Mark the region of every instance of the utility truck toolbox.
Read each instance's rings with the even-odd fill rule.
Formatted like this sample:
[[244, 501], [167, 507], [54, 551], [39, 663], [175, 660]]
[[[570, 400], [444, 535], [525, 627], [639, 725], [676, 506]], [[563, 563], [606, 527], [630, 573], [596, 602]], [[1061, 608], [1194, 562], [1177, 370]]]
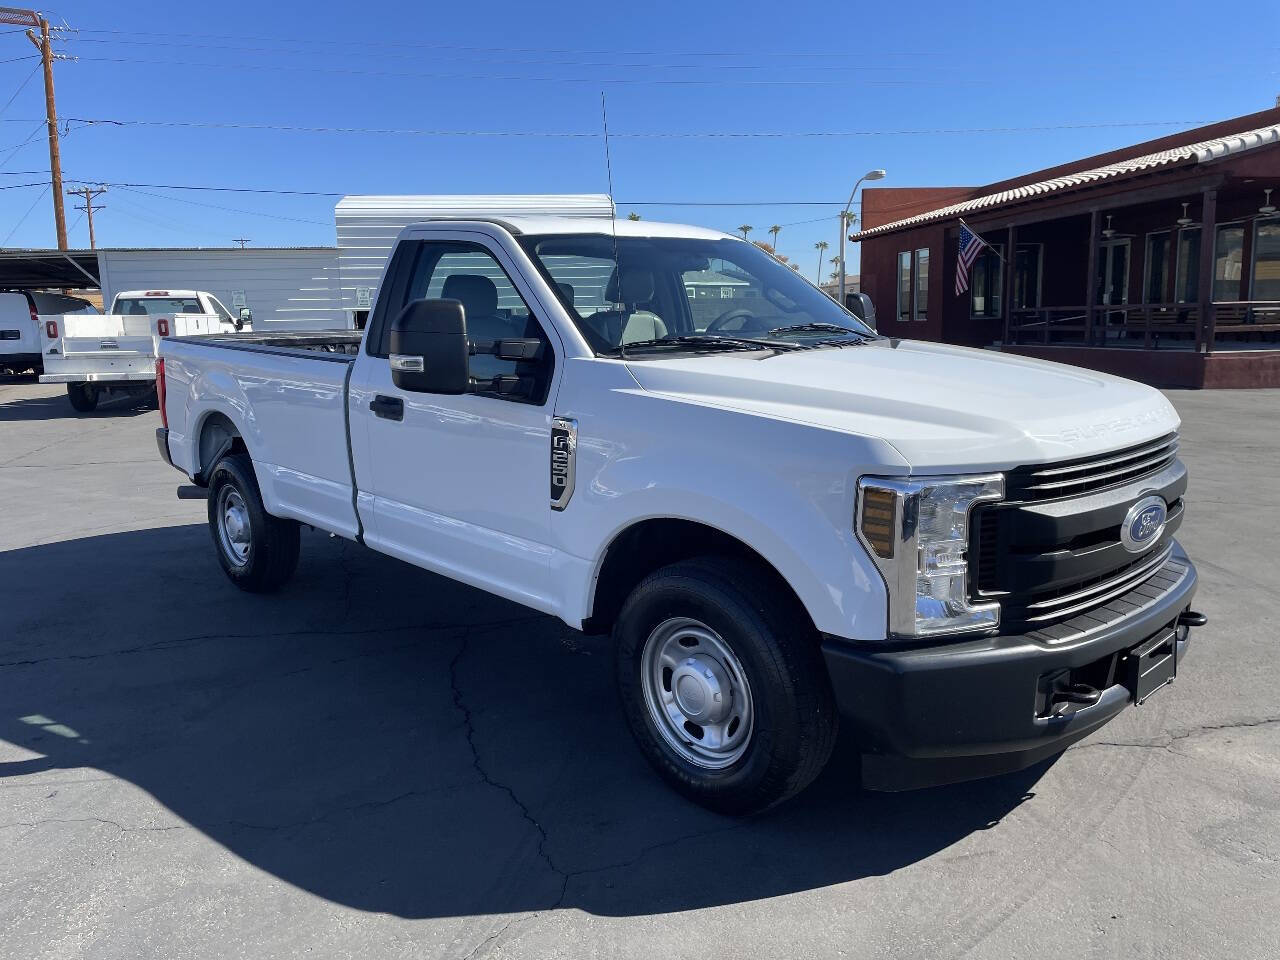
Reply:
[[108, 315], [46, 317], [43, 324], [43, 383], [65, 383], [69, 400], [76, 412], [92, 412], [102, 396], [113, 393], [144, 395], [153, 390], [158, 342], [165, 337], [237, 331], [248, 328], [247, 322], [235, 317], [210, 293], [191, 290], [136, 290], [117, 293]]
[[1181, 671], [1191, 632], [1206, 620], [1192, 609], [1197, 573], [1175, 538], [1186, 508], [1187, 472], [1178, 456], [1178, 416], [1159, 391], [1111, 376], [997, 353], [885, 338], [752, 243], [699, 227], [615, 220], [609, 198], [412, 198], [424, 220], [403, 229], [384, 269], [364, 333], [174, 337], [162, 341], [157, 386], [163, 419], [159, 455], [206, 490], [213, 550], [230, 581], [249, 592], [280, 589], [298, 563], [299, 525], [305, 523], [613, 638], [619, 699], [639, 749], [673, 787], [709, 807], [738, 814], [783, 802], [810, 783], [830, 757], [838, 729], [859, 747], [867, 785], [895, 790], [1019, 769], [1064, 749], [1126, 708], [1163, 693]]

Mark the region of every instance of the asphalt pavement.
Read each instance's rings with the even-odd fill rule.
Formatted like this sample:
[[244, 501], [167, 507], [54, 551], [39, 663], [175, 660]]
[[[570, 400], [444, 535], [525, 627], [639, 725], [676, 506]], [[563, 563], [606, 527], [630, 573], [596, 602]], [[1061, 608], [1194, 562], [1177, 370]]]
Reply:
[[633, 746], [613, 694], [609, 640], [582, 637], [553, 620], [320, 533], [304, 532], [298, 577], [278, 596], [247, 596], [226, 582], [212, 551], [203, 502], [175, 498], [182, 477], [157, 458], [154, 410], [122, 401], [76, 416], [59, 388], [0, 378], [0, 958], [575, 957], [1178, 958], [1274, 958], [1280, 951], [1280, 565], [1280, 434], [1273, 427], [1280, 391], [1171, 392], [1184, 421], [1183, 456], [1193, 476], [1181, 539], [1201, 571], [1197, 608], [1208, 614], [1174, 685], [1048, 764], [994, 780], [897, 795], [861, 792], [847, 743], [815, 786], [786, 808], [749, 820], [724, 819], [681, 800], [656, 779]]

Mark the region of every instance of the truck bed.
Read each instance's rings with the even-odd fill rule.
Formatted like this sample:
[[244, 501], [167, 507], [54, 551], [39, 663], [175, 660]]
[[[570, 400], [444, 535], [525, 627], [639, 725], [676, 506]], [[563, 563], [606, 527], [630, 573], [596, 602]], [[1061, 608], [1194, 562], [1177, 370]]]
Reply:
[[312, 333], [276, 333], [253, 332], [163, 339], [159, 349], [165, 363], [166, 401], [169, 427], [168, 442], [174, 465], [195, 476], [211, 452], [202, 448], [203, 426], [219, 414], [240, 425], [244, 442], [253, 461], [263, 499], [273, 514], [313, 523], [320, 517], [326, 529], [354, 538], [358, 530], [347, 421], [347, 385], [351, 364], [359, 350], [360, 332], [324, 331]]
[[264, 332], [224, 333], [205, 336], [173, 337], [168, 342], [183, 343], [188, 342], [279, 355], [311, 356], [316, 353], [329, 354], [335, 359], [357, 355], [363, 334], [358, 331], [317, 331], [312, 332]]

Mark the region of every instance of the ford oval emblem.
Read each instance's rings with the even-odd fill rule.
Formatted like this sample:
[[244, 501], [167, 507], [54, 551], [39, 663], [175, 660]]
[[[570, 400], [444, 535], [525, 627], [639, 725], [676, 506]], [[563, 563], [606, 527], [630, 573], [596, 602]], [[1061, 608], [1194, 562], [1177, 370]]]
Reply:
[[1140, 500], [1129, 509], [1121, 526], [1120, 539], [1126, 550], [1135, 553], [1143, 552], [1159, 540], [1167, 522], [1167, 506], [1160, 496], [1150, 496]]

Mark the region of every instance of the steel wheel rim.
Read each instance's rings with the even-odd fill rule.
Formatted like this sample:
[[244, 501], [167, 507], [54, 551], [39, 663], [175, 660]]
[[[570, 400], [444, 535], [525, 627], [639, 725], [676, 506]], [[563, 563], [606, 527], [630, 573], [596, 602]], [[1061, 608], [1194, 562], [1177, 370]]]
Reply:
[[227, 559], [235, 566], [242, 567], [248, 563], [251, 551], [252, 532], [249, 514], [244, 499], [236, 489], [228, 485], [221, 488], [216, 506], [217, 528], [220, 544]]
[[738, 761], [748, 749], [753, 731], [754, 715], [751, 691], [743, 667], [727, 643], [707, 625], [691, 618], [671, 618], [657, 625], [646, 640], [641, 659], [641, 682], [650, 719], [666, 743], [683, 759], [704, 769], [723, 769]]

